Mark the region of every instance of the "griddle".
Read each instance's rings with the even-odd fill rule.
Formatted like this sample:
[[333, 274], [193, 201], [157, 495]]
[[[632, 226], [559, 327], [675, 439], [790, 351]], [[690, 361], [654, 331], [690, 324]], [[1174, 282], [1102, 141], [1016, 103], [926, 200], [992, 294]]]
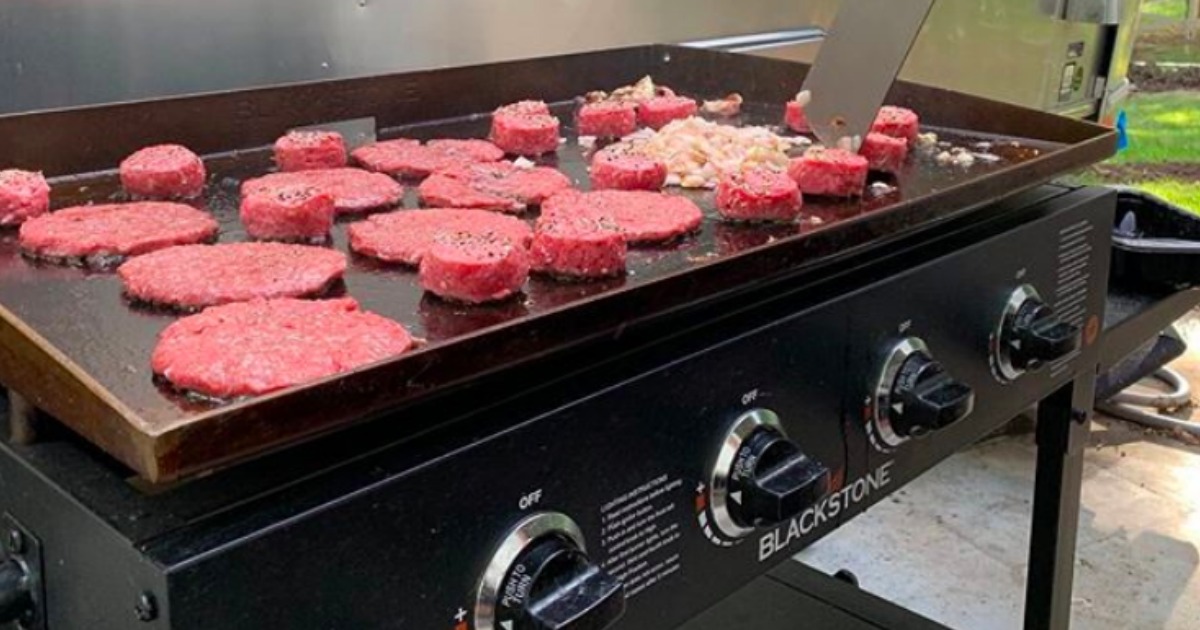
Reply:
[[[625, 278], [593, 283], [566, 283], [534, 278], [522, 298], [486, 308], [455, 306], [422, 294], [415, 273], [352, 256], [344, 291], [368, 309], [400, 321], [426, 342], [415, 352], [349, 373], [253, 399], [219, 402], [194, 400], [155, 383], [148, 362], [157, 334], [179, 315], [129, 305], [114, 274], [30, 263], [19, 254], [14, 231], [0, 234], [0, 381], [152, 482], [168, 481], [207, 470], [375, 416], [458, 383], [611, 333], [638, 321], [796, 273], [918, 231], [1108, 157], [1115, 151], [1115, 134], [1095, 125], [934, 88], [898, 83], [887, 101], [920, 111], [924, 124], [955, 144], [992, 141], [1005, 161], [962, 169], [917, 159], [894, 179], [897, 193], [851, 201], [808, 200], [808, 219], [792, 227], [730, 226], [716, 221], [710, 192], [682, 192], [700, 203], [708, 217], [700, 234], [667, 246], [635, 250]], [[122, 198], [113, 168], [131, 151], [157, 142], [179, 142], [205, 155], [211, 178], [202, 205], [222, 222], [222, 243], [246, 239], [237, 221], [238, 183], [271, 169], [269, 144], [291, 127], [374, 116], [382, 137], [485, 137], [494, 107], [529, 97], [555, 102], [568, 140], [549, 161], [586, 188], [586, 154], [572, 130], [573, 98], [590, 91], [630, 84], [646, 74], [686, 95], [713, 98], [738, 90], [748, 101], [737, 124], [781, 124], [783, 107], [804, 81], [806, 66], [778, 60], [657, 45], [567, 56], [0, 117], [0, 164], [43, 171], [53, 179], [55, 208]], [[336, 227], [332, 246], [347, 252], [345, 222]], [[403, 205], [417, 205], [411, 189]], [[390, 421], [405, 422], [402, 413], [389, 415]]]

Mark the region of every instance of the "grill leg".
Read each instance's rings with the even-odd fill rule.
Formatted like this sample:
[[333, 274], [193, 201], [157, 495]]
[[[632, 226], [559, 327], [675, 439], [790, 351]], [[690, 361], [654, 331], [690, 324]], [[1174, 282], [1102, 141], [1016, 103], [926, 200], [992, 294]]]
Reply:
[[1025, 607], [1025, 630], [1065, 630], [1070, 624], [1076, 541], [1079, 521], [1084, 450], [1088, 441], [1094, 386], [1092, 375], [1086, 372], [1075, 381], [1061, 388], [1042, 401], [1038, 410], [1037, 442], [1038, 448], [1029, 567]]

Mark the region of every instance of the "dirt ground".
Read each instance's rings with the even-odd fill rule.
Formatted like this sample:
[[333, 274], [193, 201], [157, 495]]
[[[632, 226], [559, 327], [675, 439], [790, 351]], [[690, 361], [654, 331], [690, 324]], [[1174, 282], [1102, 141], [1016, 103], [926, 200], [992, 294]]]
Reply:
[[1093, 170], [1101, 177], [1107, 180], [1118, 181], [1152, 181], [1158, 179], [1180, 179], [1188, 181], [1200, 181], [1200, 163], [1127, 164], [1120, 164], [1106, 163], [1094, 166]]
[[1146, 65], [1136, 65], [1130, 68], [1129, 77], [1140, 92], [1164, 92], [1182, 90], [1200, 90], [1200, 67], [1172, 67], [1162, 66], [1149, 61]]

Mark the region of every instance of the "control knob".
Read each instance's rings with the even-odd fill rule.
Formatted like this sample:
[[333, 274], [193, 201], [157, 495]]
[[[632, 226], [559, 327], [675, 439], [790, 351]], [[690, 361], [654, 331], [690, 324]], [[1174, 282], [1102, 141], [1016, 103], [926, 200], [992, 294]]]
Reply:
[[1067, 356], [1080, 347], [1080, 332], [1079, 327], [1060, 319], [1049, 305], [1044, 302], [1032, 286], [1025, 285], [1012, 292], [994, 336], [993, 366], [998, 377], [1005, 382], [1014, 380], [1025, 372], [1037, 369], [1047, 362]]
[[480, 630], [603, 630], [612, 626], [625, 612], [625, 589], [618, 580], [590, 561], [586, 553], [583, 536], [577, 525], [565, 514], [545, 512], [527, 517], [511, 531], [495, 552], [480, 583], [475, 612], [475, 629]]
[[711, 503], [716, 526], [730, 538], [740, 538], [752, 533], [754, 528], [775, 525], [796, 516], [825, 496], [830, 488], [830, 471], [826, 466], [808, 456], [785, 434], [777, 416], [769, 410], [761, 409], [746, 413], [739, 418], [725, 439], [711, 478]]
[[941, 364], [935, 360], [922, 340], [912, 337], [899, 342], [888, 355], [876, 388], [874, 412], [875, 433], [884, 447], [893, 448], [908, 440], [949, 426], [968, 416], [974, 408], [974, 392], [969, 386], [953, 378]]

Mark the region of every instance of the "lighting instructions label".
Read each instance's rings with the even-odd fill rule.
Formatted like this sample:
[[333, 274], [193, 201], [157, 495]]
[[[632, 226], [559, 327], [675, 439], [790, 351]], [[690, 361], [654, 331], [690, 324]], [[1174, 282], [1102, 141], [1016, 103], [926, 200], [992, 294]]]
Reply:
[[625, 584], [627, 598], [631, 598], [680, 571], [680, 543], [683, 513], [679, 508], [682, 481], [663, 475], [630, 490], [601, 507], [603, 568]]
[[[1086, 332], [1088, 327], [1098, 325], [1098, 318], [1095, 324], [1085, 321], [1088, 310], [1093, 248], [1089, 236], [1096, 228], [1089, 218], [1059, 229], [1059, 236], [1057, 280], [1053, 305], [1056, 313], [1065, 322], [1070, 323], [1085, 331], [1085, 337], [1090, 334]], [[1080, 348], [1050, 364], [1050, 377], [1056, 377], [1065, 372], [1072, 362], [1080, 353]]]

